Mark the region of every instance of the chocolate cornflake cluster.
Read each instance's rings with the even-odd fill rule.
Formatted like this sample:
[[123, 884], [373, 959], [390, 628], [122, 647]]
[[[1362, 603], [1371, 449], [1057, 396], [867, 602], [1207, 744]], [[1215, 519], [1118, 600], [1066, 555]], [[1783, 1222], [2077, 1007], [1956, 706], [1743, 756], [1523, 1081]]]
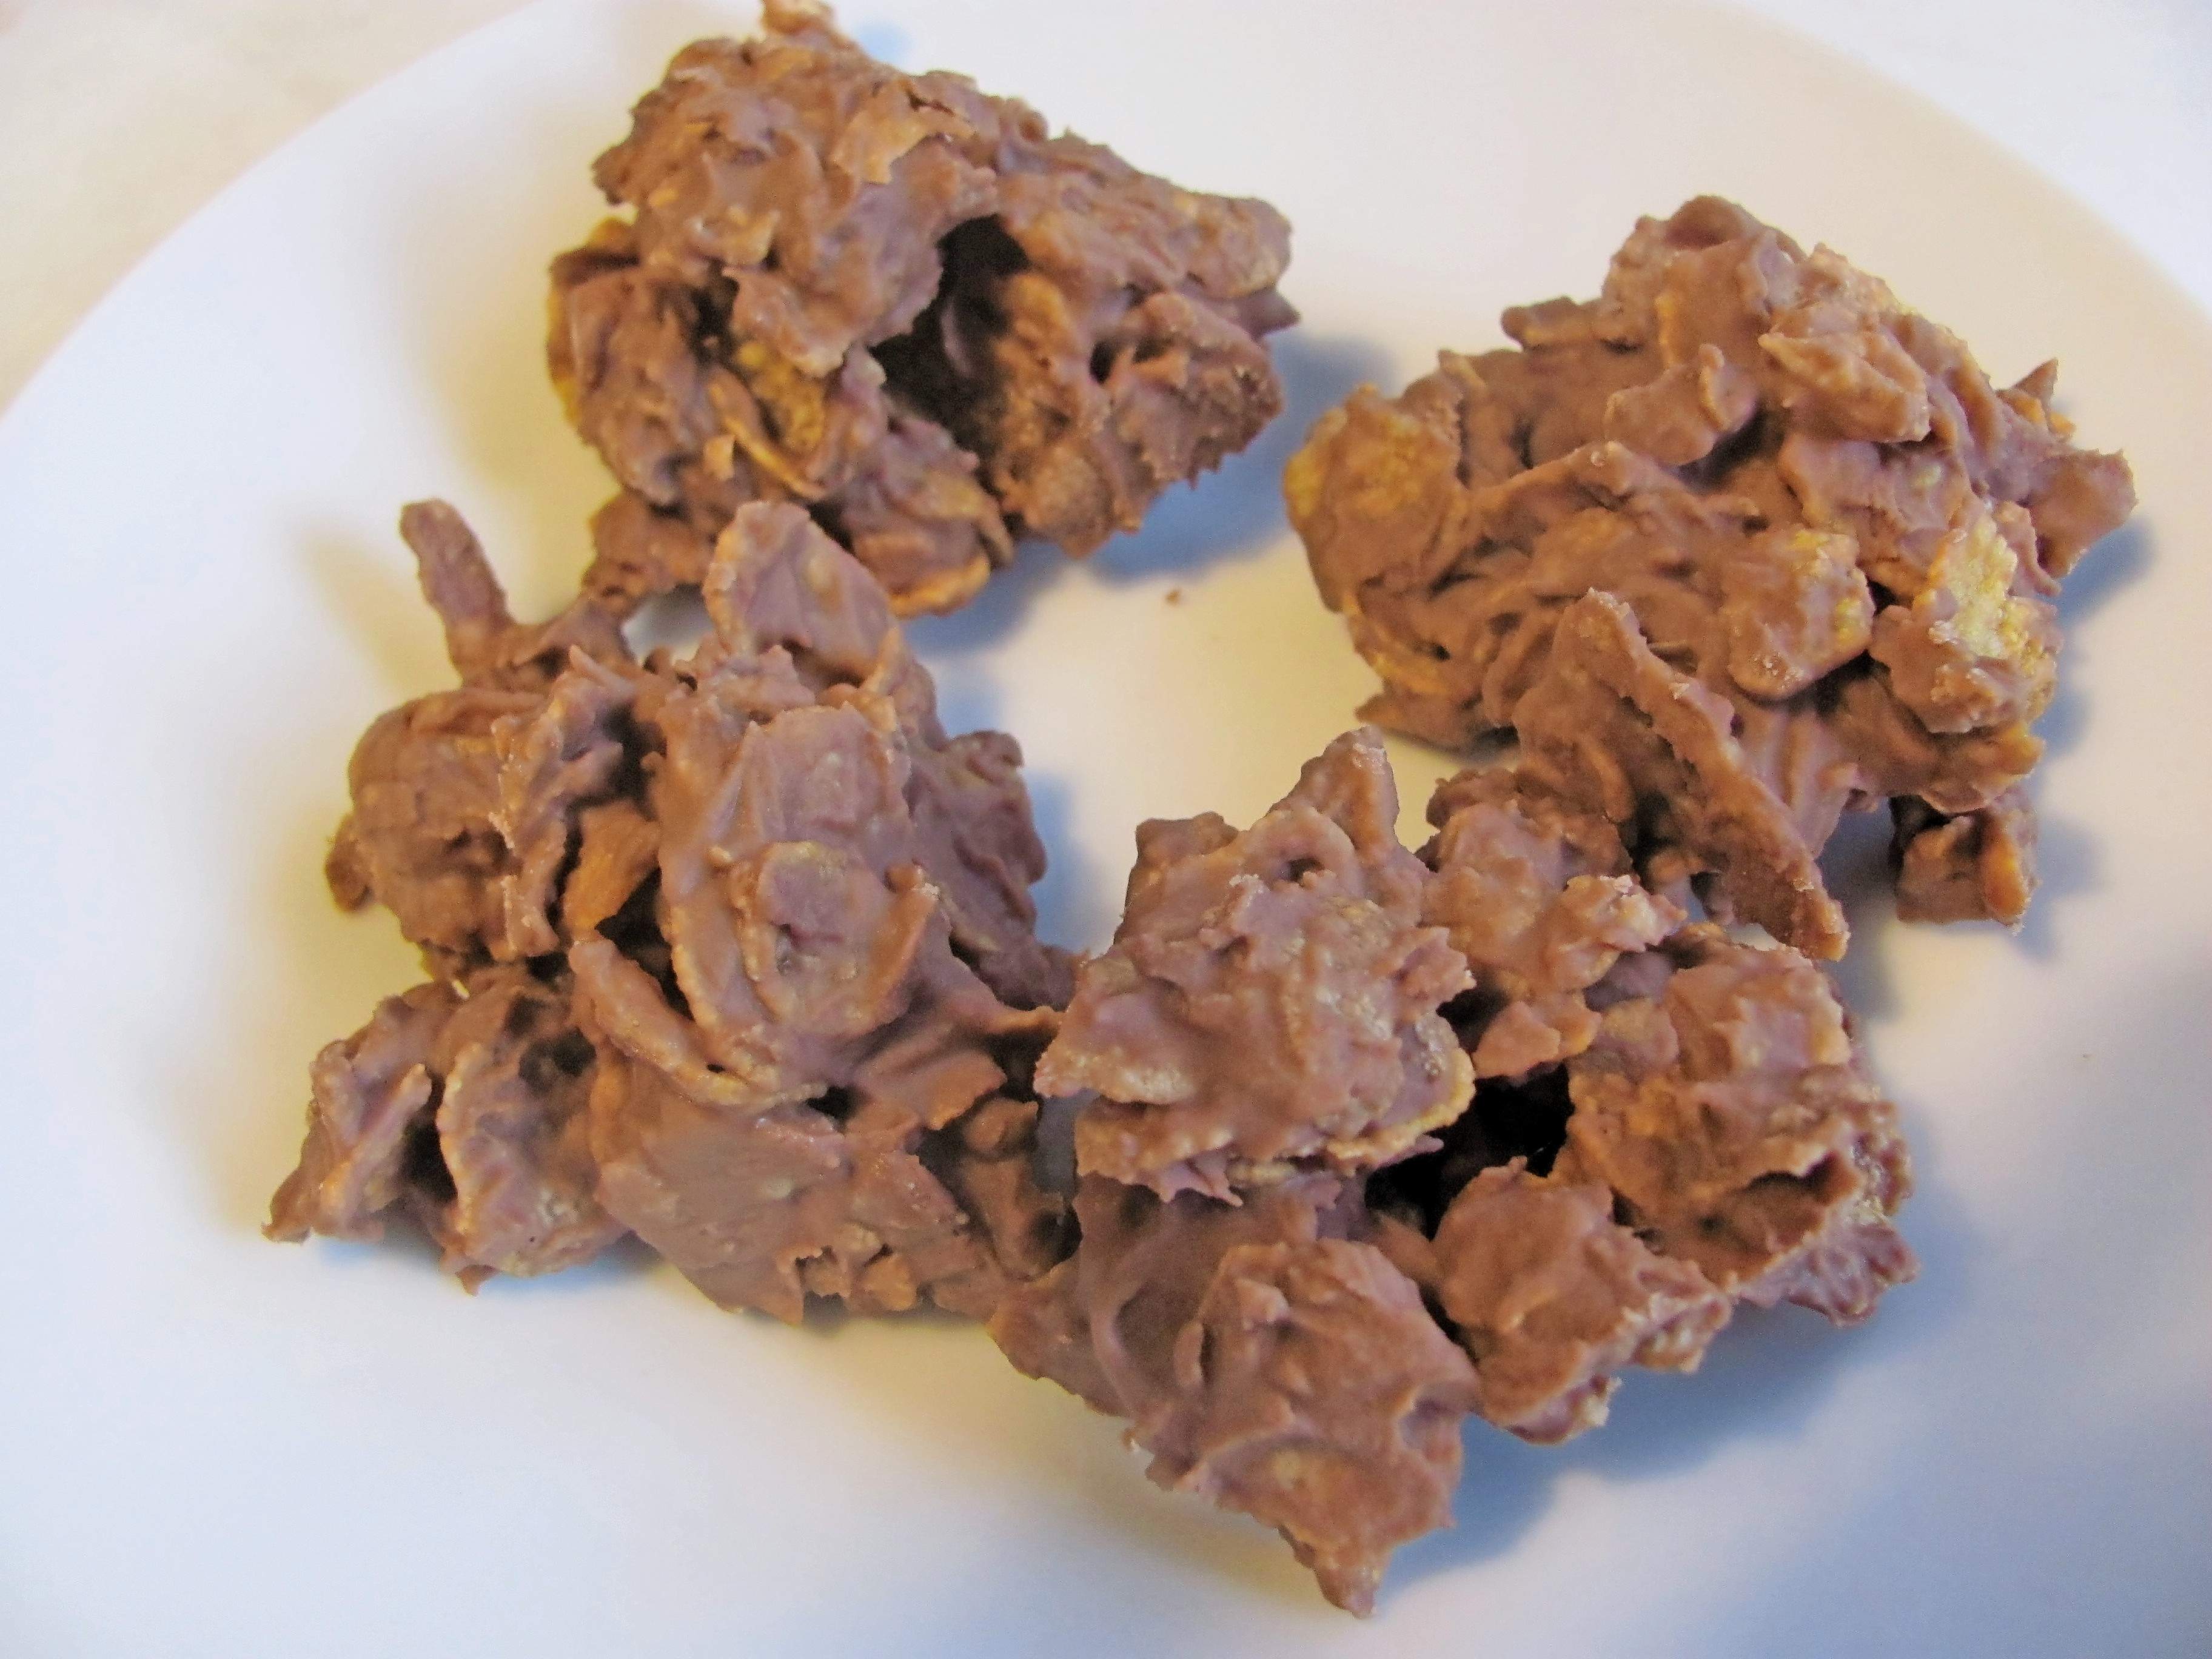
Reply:
[[1901, 908], [1912, 916], [2019, 920], [2033, 886], [2032, 820], [2021, 787], [2042, 749], [2029, 726], [2051, 698], [2060, 638], [2052, 599], [2084, 551], [2130, 514], [2134, 489], [2124, 459], [2079, 448], [2051, 404], [2057, 369], [2048, 362], [2008, 389], [1993, 386], [1958, 337], [1902, 307], [1887, 287], [1824, 246], [1810, 253], [1730, 204], [1707, 197], [1636, 227], [1594, 301], [1551, 301], [1504, 313], [1515, 348], [1441, 359], [1439, 369], [1390, 400], [1367, 388], [1321, 421], [1286, 472], [1285, 492], [1321, 592], [1385, 682], [1369, 717], [1450, 747], [1492, 732], [1517, 733], [1527, 769], [1562, 798], [1620, 825], [1650, 884], [1824, 957], [1841, 955], [1847, 927], [1814, 862], [1844, 811], [1888, 799], [1896, 820]]
[[1079, 1241], [1069, 1260], [1010, 1293], [990, 1329], [1015, 1365], [1125, 1419], [1155, 1479], [1277, 1527], [1334, 1602], [1364, 1613], [1395, 1547], [1449, 1521], [1466, 1414], [1547, 1444], [1600, 1424], [1625, 1367], [1692, 1370], [1736, 1303], [1795, 1302], [1850, 1322], [1915, 1267], [1890, 1218], [1911, 1185], [1893, 1108], [1867, 1080], [1826, 975], [1794, 948], [1739, 943], [1644, 884], [1613, 823], [1562, 795], [1537, 769], [1470, 771], [1443, 786], [1430, 810], [1439, 832], [1418, 857], [1396, 841], [1396, 792], [1376, 734], [1361, 730], [1334, 743], [1284, 800], [1242, 833], [1213, 817], [1143, 826], [1127, 911], [1112, 947], [1080, 965], [1065, 1021], [1036, 1070], [1046, 1090], [1094, 1091], [1075, 1121]]
[[375, 1237], [395, 1216], [420, 1225], [464, 1280], [561, 1269], [634, 1231], [720, 1303], [798, 1319], [810, 1294], [878, 1312], [930, 1302], [976, 1316], [1058, 1258], [1065, 1204], [1037, 1181], [1033, 1068], [1067, 994], [1068, 963], [1036, 939], [1030, 888], [1044, 869], [1012, 739], [992, 732], [949, 738], [878, 584], [794, 506], [752, 504], [735, 514], [702, 578], [713, 634], [690, 655], [634, 658], [602, 601], [588, 593], [548, 624], [516, 624], [473, 535], [449, 507], [427, 502], [402, 519], [461, 684], [408, 702], [372, 725], [353, 756], [352, 804], [328, 866], [341, 904], [380, 903], [421, 950], [432, 981], [385, 1000], [362, 1030], [318, 1057], [306, 1146], [273, 1203], [271, 1236]]
[[1237, 832], [1216, 815], [1142, 827], [1124, 915], [1109, 949], [1084, 963], [1061, 1030], [1039, 1066], [1038, 1085], [1056, 1096], [1098, 1095], [1075, 1127], [1078, 1169], [1173, 1195], [1184, 1188], [1228, 1200], [1235, 1189], [1307, 1165], [1349, 1173], [1396, 1159], [1465, 1108], [1474, 1075], [1437, 1007], [1466, 988], [1465, 969], [1438, 930], [1419, 922], [1427, 869], [1397, 841], [1395, 788], [1379, 740], [1364, 730], [1346, 736], [1307, 768], [1297, 787], [1247, 831]]
[[635, 107], [630, 135], [598, 160], [594, 179], [620, 213], [554, 263], [550, 364], [575, 427], [605, 459], [624, 491], [599, 515], [589, 586], [618, 607], [702, 577], [714, 538], [743, 503], [798, 502], [878, 577], [902, 615], [964, 605], [1025, 535], [1080, 555], [1137, 524], [1166, 485], [1194, 477], [1247, 445], [1283, 404], [1262, 337], [1296, 317], [1275, 289], [1288, 258], [1288, 224], [1267, 204], [1184, 191], [951, 73], [907, 74], [870, 58], [806, 0], [770, 0], [759, 38], [696, 42]]
[[[1739, 1304], [1796, 1304], [1850, 1323], [1917, 1267], [1893, 1220], [1911, 1183], [1895, 1109], [1870, 1081], [1820, 958], [1847, 943], [1816, 860], [1844, 811], [1891, 803], [1901, 915], [2018, 921], [2034, 887], [2031, 725], [2053, 693], [2059, 581], [2133, 506], [2125, 462], [2075, 447], [2046, 365], [2007, 390], [1875, 279], [1711, 198], [1637, 227], [1596, 299], [1509, 310], [1513, 349], [1456, 356], [1394, 400], [1365, 388], [1315, 428], [1284, 484], [1320, 589], [1385, 682], [1372, 718], [1446, 745], [1510, 732], [1517, 752], [1443, 784], [1418, 854], [1399, 841], [1397, 787], [1374, 729], [1340, 737], [1249, 828], [1212, 815], [1144, 824], [1115, 938], [1079, 964], [1038, 940], [1030, 890], [1046, 865], [1012, 738], [948, 732], [895, 617], [965, 603], [1024, 535], [1082, 554], [1252, 438], [1282, 404], [1262, 338], [1283, 325], [1287, 225], [1266, 204], [1182, 191], [951, 74], [908, 75], [871, 60], [803, 0], [770, 0], [762, 37], [687, 47], [595, 174], [620, 214], [555, 263], [550, 366], [576, 425], [619, 478], [580, 596], [549, 622], [518, 623], [467, 525], [437, 501], [401, 519], [459, 681], [381, 715], [359, 741], [325, 874], [342, 906], [381, 905], [421, 952], [427, 975], [315, 1059], [306, 1144], [272, 1203], [271, 1237], [370, 1238], [411, 1224], [463, 1282], [559, 1271], [635, 1234], [720, 1304], [798, 1321], [813, 1298], [874, 1314], [930, 1305], [981, 1319], [1012, 1364], [1124, 1421], [1153, 1479], [1275, 1527], [1337, 1605], [1365, 1613], [1395, 1547], [1449, 1521], [1467, 1417], [1549, 1444], [1599, 1425], [1628, 1367], [1692, 1371]], [[635, 655], [622, 624], [649, 597], [696, 585], [712, 629], [694, 650]], [[1073, 1101], [1072, 1191], [1047, 1121], [1048, 1099]]]

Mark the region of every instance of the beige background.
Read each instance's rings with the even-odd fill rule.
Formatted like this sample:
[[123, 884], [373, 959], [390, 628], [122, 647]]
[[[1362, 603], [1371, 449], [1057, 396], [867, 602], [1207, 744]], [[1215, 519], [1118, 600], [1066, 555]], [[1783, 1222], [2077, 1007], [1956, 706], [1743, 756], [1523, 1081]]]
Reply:
[[[0, 407], [3, 407], [85, 312], [148, 249], [254, 161], [343, 100], [470, 28], [516, 9], [516, 0], [0, 0]], [[2200, 94], [2212, 81], [2212, 3], [2182, 0], [1747, 0], [1745, 7], [1817, 35], [1911, 85], [2029, 160], [2094, 204], [2204, 301], [2212, 304], [2212, 106]], [[1376, 12], [1417, 27], [1422, 7], [1455, 0], [1377, 0]]]

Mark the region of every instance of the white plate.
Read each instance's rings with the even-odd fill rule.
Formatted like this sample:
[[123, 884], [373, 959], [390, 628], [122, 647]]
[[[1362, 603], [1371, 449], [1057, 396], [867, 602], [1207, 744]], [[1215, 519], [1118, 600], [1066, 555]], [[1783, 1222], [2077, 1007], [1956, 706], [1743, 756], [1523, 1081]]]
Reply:
[[[2130, 452], [2145, 507], [2069, 588], [2067, 681], [2046, 728], [2047, 882], [2026, 933], [1901, 928], [1863, 891], [1845, 981], [1918, 1149], [1923, 1187], [1904, 1219], [1926, 1270], [1857, 1333], [1795, 1312], [1741, 1318], [1696, 1378], [1632, 1377], [1608, 1428], [1553, 1452], [1473, 1429], [1458, 1530], [1404, 1553], [1371, 1626], [1325, 1609], [1273, 1537], [1149, 1488], [1104, 1420], [1006, 1369], [975, 1329], [926, 1320], [793, 1330], [725, 1315], [638, 1258], [467, 1298], [408, 1249], [276, 1249], [253, 1230], [296, 1144], [307, 1058], [411, 973], [388, 921], [334, 914], [317, 874], [351, 740], [371, 714], [444, 673], [391, 523], [403, 499], [443, 492], [474, 517], [526, 606], [550, 605], [573, 578], [604, 477], [561, 422], [538, 363], [542, 264], [593, 217], [585, 167], [675, 44], [744, 18], [710, 6], [557, 0], [464, 41], [323, 123], [220, 198], [102, 305], [0, 425], [13, 637], [0, 666], [4, 705], [7, 1143], [0, 1204], [0, 1650], [118, 1655], [1334, 1651], [2118, 1653], [2201, 1650], [2212, 1607], [2202, 1558], [2212, 1498], [2212, 1277], [2207, 623], [2212, 623], [2212, 327], [2080, 208], [1925, 108], [1795, 40], [1709, 9], [1406, 8], [1145, 0], [1049, 17], [1021, 3], [856, 6], [863, 40], [908, 64], [952, 64], [1192, 184], [1268, 195], [1298, 226], [1291, 288], [1308, 321], [1279, 346], [1293, 410], [1249, 455], [1085, 567], [1033, 555], [965, 616], [918, 629], [956, 718], [1018, 732], [1054, 853], [1047, 929], [1072, 944], [1103, 936], [1139, 817], [1260, 808], [1349, 716], [1369, 678], [1312, 594], [1276, 503], [1276, 473], [1305, 423], [1363, 377], [1401, 384], [1439, 346], [1486, 343], [1504, 302], [1592, 287], [1632, 217], [1711, 188], [1879, 270], [2008, 377], [2055, 352], [2086, 438]], [[1437, 765], [1403, 753], [1413, 807]]]

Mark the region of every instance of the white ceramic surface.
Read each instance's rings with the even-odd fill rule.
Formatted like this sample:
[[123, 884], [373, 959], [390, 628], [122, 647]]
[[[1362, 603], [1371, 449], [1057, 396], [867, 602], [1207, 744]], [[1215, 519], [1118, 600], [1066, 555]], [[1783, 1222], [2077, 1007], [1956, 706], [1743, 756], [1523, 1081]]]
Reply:
[[[439, 682], [443, 665], [390, 524], [401, 500], [442, 492], [476, 520], [526, 608], [550, 605], [573, 576], [604, 476], [562, 426], [538, 362], [542, 263], [594, 216], [584, 168], [675, 44], [744, 14], [679, 0], [548, 0], [450, 48], [323, 122], [221, 197], [109, 297], [0, 422], [1, 541], [18, 625], [0, 664], [6, 1157], [0, 1158], [0, 1651], [39, 1655], [1340, 1652], [1668, 1654], [2201, 1653], [2212, 1636], [2212, 784], [2208, 759], [2212, 325], [2078, 206], [1944, 118], [1793, 37], [1703, 6], [1408, 8], [1397, 28], [1362, 6], [1139, 0], [1055, 22], [1012, 0], [848, 8], [865, 42], [908, 64], [951, 64], [1189, 183], [1268, 195], [1299, 227], [1290, 288], [1307, 321], [1279, 348], [1293, 407], [1251, 453], [1080, 568], [1033, 552], [967, 614], [916, 629], [956, 723], [1003, 723], [1022, 737], [1055, 865], [1043, 892], [1048, 933], [1073, 945], [1103, 937], [1140, 817], [1261, 808], [1347, 719], [1369, 678], [1312, 594], [1276, 501], [1276, 473], [1305, 424], [1363, 378], [1401, 384], [1437, 346], [1486, 344], [1504, 302], [1592, 287], [1632, 216], [1712, 188], [1878, 270], [2008, 376], [2054, 353], [2086, 438], [2130, 451], [2145, 507], [2069, 588], [2067, 681], [2045, 727], [2046, 886], [2025, 933], [1895, 926], [1856, 836], [1834, 855], [1860, 931], [1841, 976], [1919, 1152], [1922, 1189], [1905, 1217], [1925, 1273], [1851, 1334], [1793, 1311], [1739, 1319], [1698, 1377], [1632, 1377], [1607, 1428], [1555, 1452], [1473, 1430], [1457, 1530], [1405, 1552], [1370, 1626], [1327, 1610], [1271, 1536], [1150, 1489], [1103, 1419], [1007, 1370], [976, 1331], [935, 1321], [784, 1328], [725, 1315], [633, 1255], [561, 1279], [462, 1296], [410, 1249], [276, 1249], [253, 1226], [296, 1144], [306, 1059], [410, 973], [387, 921], [333, 914], [316, 872], [352, 737], [379, 708]], [[1411, 823], [1437, 760], [1400, 749]]]

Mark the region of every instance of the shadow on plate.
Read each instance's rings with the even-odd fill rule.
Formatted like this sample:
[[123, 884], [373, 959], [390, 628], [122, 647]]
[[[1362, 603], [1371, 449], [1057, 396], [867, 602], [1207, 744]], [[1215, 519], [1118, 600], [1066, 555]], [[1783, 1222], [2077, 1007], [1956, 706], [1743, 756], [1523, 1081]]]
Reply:
[[1856, 1018], [1870, 1020], [1895, 1012], [1896, 1001], [1892, 977], [1892, 933], [1900, 926], [1895, 914], [1893, 874], [1890, 858], [1891, 818], [1886, 805], [1871, 810], [1845, 813], [1819, 860], [1824, 881], [1845, 913], [1851, 939], [1843, 960], [1823, 964], [1849, 1011]]
[[2079, 685], [2087, 651], [2071, 635], [2122, 589], [2140, 580], [2154, 561], [2154, 536], [2151, 526], [2139, 517], [2097, 544], [2063, 587], [2057, 604], [2061, 623], [2070, 635], [2060, 655], [2057, 685], [2051, 703], [2035, 727], [2050, 757], [2065, 754], [2084, 738], [2089, 728], [2089, 708]]
[[1075, 799], [1072, 786], [1055, 775], [1030, 770], [1026, 775], [1036, 829], [1048, 855], [1046, 873], [1031, 891], [1037, 910], [1037, 933], [1048, 942], [1077, 951], [1102, 949], [1107, 940], [1080, 937], [1077, 924], [1091, 908], [1090, 898], [1099, 889], [1099, 877], [1081, 854], [1073, 830]]
[[[2081, 822], [2070, 817], [2053, 817], [2040, 797], [2037, 799], [2039, 886], [2015, 938], [2020, 947], [2039, 960], [2050, 961], [2058, 955], [2062, 931], [2082, 911], [2077, 902], [2094, 895], [2100, 888], [2101, 866], [2098, 841]], [[1983, 923], [1984, 929], [1997, 924]]]
[[[1115, 537], [1088, 558], [1093, 573], [1109, 586], [1179, 578], [1197, 581], [1215, 568], [1265, 552], [1287, 532], [1280, 483], [1284, 465], [1320, 416], [1345, 400], [1358, 386], [1388, 374], [1389, 360], [1377, 346], [1357, 337], [1319, 335], [1297, 327], [1271, 339], [1271, 349], [1285, 390], [1285, 410], [1247, 450], [1225, 460], [1217, 472], [1165, 491], [1138, 532]], [[1005, 641], [1023, 624], [1036, 594], [1063, 576], [1068, 561], [1054, 547], [1025, 543], [1010, 568], [996, 575], [975, 602], [949, 617], [919, 619], [911, 629], [921, 653], [978, 651]]]

